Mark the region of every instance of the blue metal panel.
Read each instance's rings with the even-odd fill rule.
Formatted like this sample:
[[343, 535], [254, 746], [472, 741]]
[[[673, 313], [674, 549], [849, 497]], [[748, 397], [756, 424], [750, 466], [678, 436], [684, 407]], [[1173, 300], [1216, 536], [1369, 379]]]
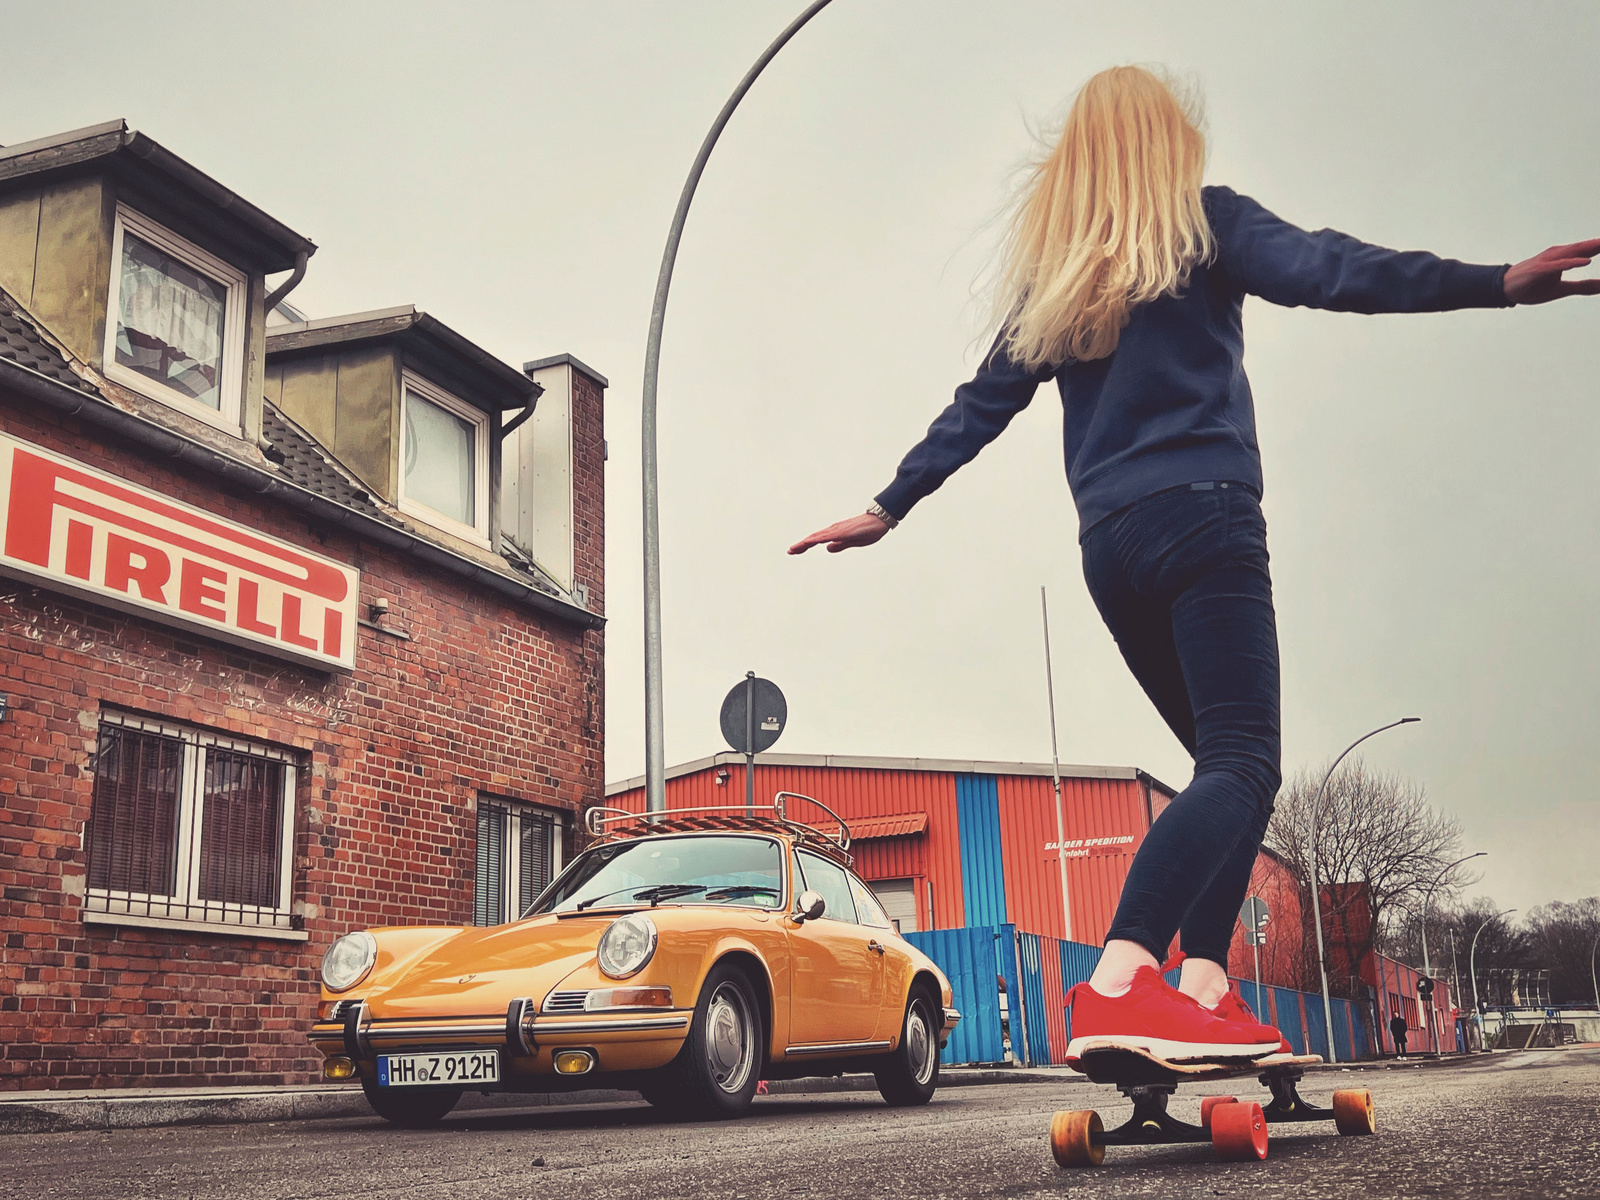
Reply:
[[1230, 977], [1235, 990], [1260, 1021], [1269, 1022], [1270, 1012], [1268, 1005], [1269, 986], [1263, 984], [1258, 987], [1254, 978]]
[[[1046, 1007], [1046, 1000], [1041, 958], [1042, 951], [1040, 935], [1028, 933], [1016, 934], [1022, 992], [1026, 1010], [1027, 1054], [1025, 1066], [1043, 1065], [1051, 1063]], [[1014, 1046], [1020, 1056], [1021, 1046]]]
[[[1065, 995], [1076, 985], [1088, 981], [1102, 953], [1101, 947], [1063, 940], [1060, 944], [1062, 987]], [[1067, 1034], [1069, 1041], [1072, 1035], [1070, 1009], [1067, 1018]]]
[[1306, 1053], [1319, 1055], [1326, 1061], [1329, 1057], [1327, 1022], [1320, 996], [1313, 997], [1307, 993], [1305, 1007], [1307, 1028], [1307, 1048]]
[[1276, 1026], [1290, 1044], [1294, 1052], [1302, 1055], [1306, 1053], [1306, 1034], [1300, 1015], [1300, 993], [1292, 989], [1279, 987], [1272, 987], [1265, 989], [1272, 993], [1276, 1004], [1278, 1018]]
[[955, 778], [965, 919], [968, 928], [1003, 925], [1007, 920], [997, 781], [994, 775], [956, 774]]
[[1013, 960], [1012, 973], [1015, 977], [1014, 957], [1010, 952], [1012, 930], [989, 927], [913, 932], [903, 936], [930, 957], [951, 980], [954, 1004], [963, 1017], [940, 1056], [944, 1064], [1004, 1061], [1004, 1052], [997, 975], [1003, 973], [997, 960], [997, 939], [1006, 949], [1005, 959]]
[[1333, 1041], [1339, 1062], [1351, 1062], [1354, 1057], [1351, 1050], [1349, 1024], [1350, 1004], [1346, 999], [1332, 998]]

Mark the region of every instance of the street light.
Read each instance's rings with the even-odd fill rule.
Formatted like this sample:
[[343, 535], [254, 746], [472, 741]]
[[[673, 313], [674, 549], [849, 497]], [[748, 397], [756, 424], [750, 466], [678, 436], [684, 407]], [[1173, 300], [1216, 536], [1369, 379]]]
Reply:
[[[1432, 895], [1443, 876], [1460, 864], [1477, 857], [1486, 856], [1487, 852], [1476, 852], [1455, 861], [1442, 869], [1434, 878], [1424, 895], [1421, 924], [1422, 947], [1424, 959], [1423, 975], [1432, 978], [1431, 966], [1427, 940], [1427, 914]], [[1429, 1009], [1429, 1032], [1434, 1044], [1433, 1049], [1437, 1053], [1439, 1048], [1436, 1030], [1433, 1026], [1434, 1007], [1430, 998]]]
[[1600, 953], [1600, 934], [1597, 935], [1591, 955], [1591, 980], [1595, 990], [1597, 1012], [1600, 1012], [1600, 980], [1596, 974], [1596, 955]]
[[1373, 730], [1351, 743], [1333, 762], [1324, 777], [1313, 803], [1310, 836], [1310, 874], [1318, 957], [1330, 1063], [1337, 1063], [1337, 1058], [1333, 1035], [1333, 1024], [1320, 910], [1319, 885], [1317, 867], [1317, 840], [1320, 805], [1327, 785], [1339, 763], [1358, 745], [1379, 733], [1401, 725], [1420, 721], [1419, 717], [1406, 717]]
[[1469, 977], [1472, 984], [1474, 999], [1474, 1018], [1478, 1028], [1481, 1048], [1483, 1034], [1483, 1023], [1475, 972], [1475, 950], [1477, 939], [1483, 928], [1492, 921], [1516, 911], [1515, 908], [1492, 915], [1481, 922], [1474, 934], [1469, 953]]
[[668, 235], [654, 296], [645, 357], [641, 416], [643, 520], [646, 746], [646, 808], [651, 813], [665, 810], [664, 716], [661, 627], [657, 428], [657, 382], [664, 315], [676, 254], [692, 197], [710, 154], [730, 116], [763, 69], [795, 33], [832, 0], [814, 0], [763, 52], [732, 93], [703, 141], [681, 193]]

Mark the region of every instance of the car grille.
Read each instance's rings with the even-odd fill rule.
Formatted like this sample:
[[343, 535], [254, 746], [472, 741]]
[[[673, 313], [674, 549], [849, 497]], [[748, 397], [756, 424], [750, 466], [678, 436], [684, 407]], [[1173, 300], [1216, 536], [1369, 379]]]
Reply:
[[561, 1012], [584, 1012], [588, 994], [588, 990], [559, 990], [551, 993], [544, 1002], [541, 1010], [546, 1013]]

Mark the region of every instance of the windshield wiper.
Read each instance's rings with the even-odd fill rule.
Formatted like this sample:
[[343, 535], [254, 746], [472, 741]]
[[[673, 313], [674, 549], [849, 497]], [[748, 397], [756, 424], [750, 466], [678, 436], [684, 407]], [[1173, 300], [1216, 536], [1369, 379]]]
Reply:
[[[703, 885], [663, 884], [633, 892], [632, 900], [647, 900], [653, 908], [660, 900], [705, 890]], [[581, 902], [574, 906], [574, 911], [582, 911], [607, 898], [630, 890], [630, 888], [619, 888], [596, 896]]]
[[743, 897], [758, 894], [771, 894], [775, 896], [779, 894], [778, 889], [773, 887], [750, 885], [738, 885], [719, 888], [705, 894], [704, 899], [715, 899]]

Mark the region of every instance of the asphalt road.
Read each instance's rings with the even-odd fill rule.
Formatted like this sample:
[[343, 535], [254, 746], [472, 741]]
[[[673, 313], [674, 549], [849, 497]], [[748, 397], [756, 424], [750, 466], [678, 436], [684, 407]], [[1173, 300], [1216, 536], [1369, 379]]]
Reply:
[[[924, 1109], [890, 1110], [872, 1092], [762, 1098], [749, 1118], [728, 1124], [673, 1124], [641, 1104], [463, 1114], [428, 1132], [395, 1131], [375, 1118], [0, 1137], [0, 1196], [204, 1200], [389, 1198], [396, 1200], [689, 1197], [842, 1199], [861, 1196], [1036, 1197], [1076, 1194], [1176, 1197], [1563, 1197], [1600, 1198], [1600, 1049], [1493, 1055], [1450, 1065], [1318, 1073], [1305, 1081], [1307, 1098], [1322, 1101], [1333, 1086], [1368, 1086], [1377, 1098], [1379, 1133], [1375, 1138], [1339, 1138], [1330, 1125], [1275, 1125], [1266, 1163], [1216, 1163], [1206, 1145], [1111, 1149], [1098, 1169], [1062, 1171], [1053, 1164], [1045, 1133], [1055, 1108], [1098, 1107], [1109, 1125], [1130, 1111], [1115, 1092], [1078, 1082], [961, 1087], [944, 1090]], [[1252, 1080], [1182, 1089], [1173, 1104], [1175, 1114], [1193, 1121], [1205, 1092], [1256, 1093]]]

